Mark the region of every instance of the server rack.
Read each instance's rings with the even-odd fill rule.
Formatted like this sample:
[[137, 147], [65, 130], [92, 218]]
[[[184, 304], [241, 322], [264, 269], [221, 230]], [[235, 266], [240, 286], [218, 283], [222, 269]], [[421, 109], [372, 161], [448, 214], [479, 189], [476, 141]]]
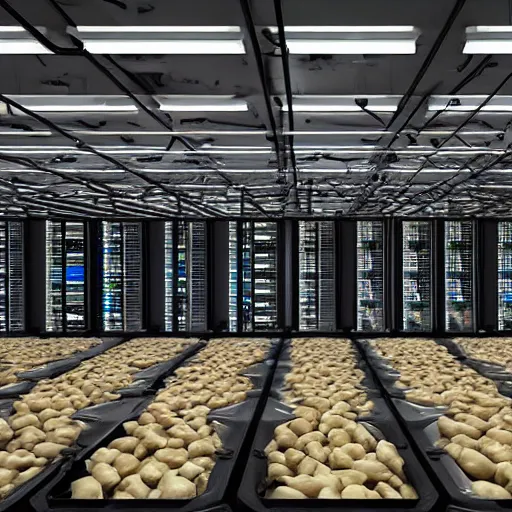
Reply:
[[357, 331], [384, 331], [384, 250], [383, 221], [357, 221]]
[[401, 273], [402, 281], [402, 320], [401, 331], [431, 331], [433, 326], [432, 317], [432, 262], [433, 258], [432, 225], [431, 221], [402, 221], [401, 243], [402, 247]]
[[444, 261], [445, 275], [445, 331], [473, 331], [473, 267], [474, 256], [473, 251], [474, 227], [472, 221], [463, 221], [451, 220], [445, 222], [445, 257]]
[[0, 331], [23, 331], [25, 327], [24, 290], [24, 278], [23, 265], [24, 259], [23, 226], [23, 222], [0, 222]]
[[53, 332], [84, 331], [87, 326], [86, 318], [85, 261], [85, 227], [84, 222], [46, 221], [46, 331]]
[[512, 222], [508, 221], [498, 222], [498, 330], [512, 330]]
[[230, 282], [229, 297], [229, 327], [232, 332], [247, 332], [271, 330], [277, 329], [279, 324], [278, 299], [278, 224], [274, 222], [232, 221], [229, 225], [229, 278]]
[[101, 229], [101, 245], [102, 265], [101, 276], [102, 298], [102, 327], [104, 331], [140, 331], [143, 327], [143, 312], [142, 307], [143, 285], [143, 225], [139, 222], [113, 222], [103, 221]]
[[207, 229], [206, 222], [200, 221], [191, 222], [185, 221], [165, 222], [165, 330], [178, 332], [189, 331], [205, 331], [207, 322]]
[[336, 297], [335, 244], [335, 226], [333, 221], [299, 221], [299, 330], [308, 330], [332, 331], [336, 329]]

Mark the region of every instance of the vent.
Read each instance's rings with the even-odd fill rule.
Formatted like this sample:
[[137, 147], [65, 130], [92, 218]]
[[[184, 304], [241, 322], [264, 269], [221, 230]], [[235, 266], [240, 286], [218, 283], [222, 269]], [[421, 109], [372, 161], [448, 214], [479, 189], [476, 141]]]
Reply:
[[63, 257], [63, 226], [61, 222], [46, 221], [46, 330], [60, 332], [64, 330], [63, 311], [63, 294], [64, 290], [63, 281], [64, 255]]
[[8, 309], [9, 315], [8, 330], [13, 332], [18, 331], [23, 331], [25, 328], [25, 311], [24, 306], [25, 302], [24, 285], [24, 272], [23, 268], [24, 256], [23, 231], [23, 224], [20, 222], [8, 222], [7, 246], [8, 264], [8, 298], [9, 304]]
[[357, 277], [358, 281], [357, 312], [357, 327], [359, 331], [384, 331], [383, 306], [383, 286], [384, 282], [383, 265], [383, 223], [379, 221], [358, 221], [357, 226]]
[[165, 238], [164, 247], [165, 255], [164, 253], [165, 267], [164, 271], [165, 279], [165, 331], [172, 331], [174, 323], [173, 320], [173, 306], [172, 308], [174, 294], [173, 291], [174, 286], [173, 285], [174, 274], [173, 263], [173, 222], [165, 222]]
[[403, 229], [403, 245], [402, 250], [403, 262], [403, 331], [430, 331], [432, 327], [432, 295], [431, 291], [432, 275], [432, 227], [429, 221], [404, 221], [402, 225]]
[[498, 330], [512, 330], [512, 222], [499, 222], [498, 225]]
[[139, 223], [123, 223], [123, 238], [124, 288], [123, 292], [124, 320], [124, 330], [130, 332], [142, 330], [142, 225]]
[[190, 280], [189, 307], [190, 314], [189, 327], [189, 331], [206, 331], [206, 292], [207, 271], [206, 260], [206, 222], [191, 222], [189, 228], [190, 232], [189, 243]]

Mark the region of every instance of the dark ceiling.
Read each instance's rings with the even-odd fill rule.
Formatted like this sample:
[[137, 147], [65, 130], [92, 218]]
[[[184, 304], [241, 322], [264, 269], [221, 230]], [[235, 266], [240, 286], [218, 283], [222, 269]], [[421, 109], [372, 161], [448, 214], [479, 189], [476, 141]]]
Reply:
[[[0, 25], [22, 25], [34, 33], [35, 27], [46, 27], [49, 45], [57, 45], [59, 55], [0, 55], [0, 94], [5, 95], [133, 95], [139, 109], [137, 114], [38, 115], [28, 111], [23, 116], [0, 115], [0, 197], [4, 216], [191, 217], [368, 216], [392, 215], [453, 216], [507, 216], [512, 205], [512, 112], [427, 112], [428, 95], [485, 95], [512, 95], [512, 55], [462, 55], [465, 27], [476, 25], [512, 25], [510, 0], [388, 0], [187, 0], [0, 0]], [[247, 55], [91, 55], [77, 49], [65, 28], [70, 25], [232, 25], [243, 27]], [[416, 55], [289, 55], [289, 66], [281, 55], [278, 39], [270, 41], [264, 28], [277, 25], [280, 5], [285, 25], [413, 25], [420, 30]], [[287, 113], [279, 106], [287, 103], [287, 95], [397, 95], [403, 98], [398, 115], [380, 113], [375, 117], [364, 111], [349, 113]], [[248, 101], [248, 112], [162, 113], [153, 97], [158, 94], [182, 94], [235, 95]]]

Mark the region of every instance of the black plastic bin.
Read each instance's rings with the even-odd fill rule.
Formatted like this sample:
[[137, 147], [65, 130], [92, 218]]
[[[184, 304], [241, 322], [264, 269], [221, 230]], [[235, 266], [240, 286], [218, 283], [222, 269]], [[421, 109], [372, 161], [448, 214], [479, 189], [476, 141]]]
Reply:
[[414, 486], [419, 496], [419, 500], [390, 500], [386, 499], [376, 500], [324, 500], [320, 499], [298, 500], [275, 500], [263, 498], [267, 471], [267, 461], [263, 451], [273, 437], [275, 426], [294, 418], [291, 407], [279, 400], [284, 376], [291, 367], [287, 348], [284, 349], [272, 384], [272, 396], [268, 399], [256, 433], [237, 498], [237, 511], [274, 512], [283, 511], [292, 512], [309, 512], [314, 510], [360, 512], [372, 510], [382, 510], [388, 512], [400, 510], [408, 510], [418, 512], [437, 512], [439, 495], [415, 456], [394, 416], [378, 390], [374, 388], [376, 384], [364, 361], [360, 359], [357, 353], [358, 365], [365, 372], [366, 376], [362, 383], [367, 389], [368, 396], [375, 404], [372, 414], [358, 420], [367, 427], [377, 439], [385, 439], [393, 443], [405, 461], [405, 470], [410, 483]]
[[[108, 500], [85, 500], [71, 499], [70, 485], [73, 481], [87, 475], [85, 461], [99, 448], [106, 445], [112, 440], [125, 434], [122, 425], [92, 444], [77, 457], [63, 465], [52, 479], [31, 498], [31, 506], [38, 512], [54, 511], [73, 512], [79, 511], [86, 512], [121, 509], [134, 512], [170, 509], [175, 509], [181, 512], [212, 512], [229, 510], [226, 504], [228, 486], [250, 426], [261, 404], [263, 388], [268, 387], [275, 363], [274, 359], [280, 350], [280, 341], [275, 340], [268, 352], [266, 361], [252, 366], [243, 373], [253, 380], [255, 388], [248, 393], [248, 397], [244, 402], [212, 411], [208, 418], [218, 423], [217, 431], [223, 443], [223, 447], [218, 453], [217, 461], [211, 473], [206, 491], [198, 497], [187, 500]], [[140, 414], [134, 414], [124, 420], [136, 419]]]

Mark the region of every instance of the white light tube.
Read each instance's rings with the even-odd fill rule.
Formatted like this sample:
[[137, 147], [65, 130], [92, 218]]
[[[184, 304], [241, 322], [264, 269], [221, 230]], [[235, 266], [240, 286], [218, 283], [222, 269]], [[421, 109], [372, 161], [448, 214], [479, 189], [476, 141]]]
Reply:
[[232, 54], [246, 54], [240, 27], [231, 27], [215, 26], [203, 27], [139, 26], [122, 27], [100, 26], [78, 26], [76, 29], [68, 26], [67, 31], [81, 40], [88, 51], [94, 54]]
[[[24, 29], [20, 26], [0, 26], [0, 54], [51, 54], [52, 52], [34, 38]], [[36, 27], [36, 29], [44, 35], [46, 35], [46, 29], [41, 27]]]
[[466, 42], [463, 51], [464, 54], [512, 54], [512, 26], [472, 26], [466, 28]]
[[158, 95], [153, 98], [160, 104], [160, 110], [164, 112], [243, 112], [249, 110], [246, 101], [230, 95]]

